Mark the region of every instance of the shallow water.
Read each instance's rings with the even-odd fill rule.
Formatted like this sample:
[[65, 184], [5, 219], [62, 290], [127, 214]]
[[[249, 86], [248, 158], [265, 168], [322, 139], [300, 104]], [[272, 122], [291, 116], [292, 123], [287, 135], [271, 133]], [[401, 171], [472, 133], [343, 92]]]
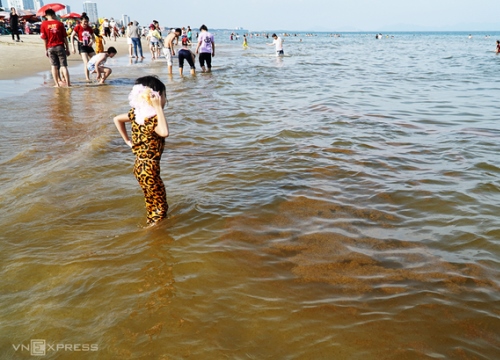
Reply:
[[[0, 82], [3, 109], [0, 184], [1, 213], [0, 351], [3, 358], [30, 358], [31, 339], [45, 340], [46, 358], [121, 359], [495, 359], [500, 352], [500, 227], [498, 219], [500, 194], [499, 57], [492, 52], [498, 34], [475, 34], [470, 41], [465, 33], [403, 33], [376, 41], [373, 34], [344, 34], [342, 38], [301, 36], [285, 38], [285, 57], [277, 60], [263, 38], [249, 38], [249, 49], [243, 50], [240, 41], [229, 42], [227, 34], [218, 34], [214, 73], [180, 78], [174, 65], [174, 77], [168, 78], [164, 61], [137, 63], [122, 57], [108, 61], [114, 72], [107, 86], [85, 85], [80, 67], [71, 70], [74, 89], [53, 89], [45, 73], [18, 82], [16, 97], [8, 97], [5, 90], [13, 83]], [[113, 125], [112, 117], [128, 110], [127, 95], [136, 77], [156, 73], [167, 85], [169, 104], [166, 112], [171, 132], [161, 164], [170, 206], [169, 219], [155, 228], [146, 228], [143, 196], [132, 172], [134, 158]]]

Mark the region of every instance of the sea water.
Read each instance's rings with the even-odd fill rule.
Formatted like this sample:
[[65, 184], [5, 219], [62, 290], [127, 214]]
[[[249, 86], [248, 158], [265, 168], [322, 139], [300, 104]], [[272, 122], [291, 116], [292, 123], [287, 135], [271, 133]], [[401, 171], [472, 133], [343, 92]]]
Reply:
[[[499, 33], [409, 33], [384, 34], [378, 41], [372, 33], [312, 34], [299, 33], [284, 37], [285, 57], [278, 57], [263, 35], [248, 37], [249, 48], [242, 48], [242, 38], [230, 42], [228, 32], [217, 32], [213, 73], [179, 77], [176, 64], [169, 78], [165, 61], [138, 60], [123, 57], [107, 60], [114, 72], [104, 87], [84, 83], [81, 65], [71, 69], [73, 89], [52, 89], [49, 71], [24, 80], [0, 83], [2, 102], [0, 257], [0, 352], [5, 359], [24, 358], [43, 353], [50, 359], [492, 359], [500, 355], [500, 164], [498, 158], [500, 151], [500, 57], [493, 52]], [[132, 172], [134, 157], [115, 129], [112, 117], [128, 111], [127, 96], [137, 76], [156, 75], [167, 84], [168, 105], [165, 112], [171, 130], [161, 164], [170, 207], [168, 220], [155, 227], [146, 228], [144, 198]]]

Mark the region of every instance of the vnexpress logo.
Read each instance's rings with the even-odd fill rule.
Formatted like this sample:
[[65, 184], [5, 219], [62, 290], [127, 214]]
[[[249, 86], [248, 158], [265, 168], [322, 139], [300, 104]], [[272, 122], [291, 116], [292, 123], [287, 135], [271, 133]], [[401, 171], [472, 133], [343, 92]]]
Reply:
[[31, 339], [29, 345], [21, 344], [14, 344], [12, 345], [15, 351], [28, 352], [33, 356], [45, 356], [49, 352], [57, 352], [61, 351], [68, 352], [81, 352], [98, 351], [98, 344], [78, 344], [48, 343], [43, 339]]

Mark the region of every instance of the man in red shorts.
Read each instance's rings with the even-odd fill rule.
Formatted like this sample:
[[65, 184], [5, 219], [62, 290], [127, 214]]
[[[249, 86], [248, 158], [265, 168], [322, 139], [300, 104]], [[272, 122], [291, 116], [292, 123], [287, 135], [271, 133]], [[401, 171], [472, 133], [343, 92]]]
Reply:
[[49, 8], [45, 13], [46, 20], [42, 22], [40, 29], [40, 36], [44, 41], [46, 50], [46, 54], [49, 58], [51, 63], [51, 70], [55, 85], [55, 87], [66, 86], [71, 87], [69, 73], [67, 67], [67, 58], [70, 54], [69, 48], [69, 44], [67, 39], [66, 30], [62, 22], [55, 19], [55, 11]]

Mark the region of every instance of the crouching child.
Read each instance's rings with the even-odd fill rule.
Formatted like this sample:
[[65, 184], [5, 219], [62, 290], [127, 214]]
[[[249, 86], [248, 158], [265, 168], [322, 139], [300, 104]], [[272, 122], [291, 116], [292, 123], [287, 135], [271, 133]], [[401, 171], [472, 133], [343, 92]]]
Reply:
[[112, 58], [116, 55], [117, 51], [114, 47], [109, 47], [107, 51], [105, 52], [94, 55], [89, 61], [87, 65], [90, 74], [96, 73], [96, 80], [102, 85], [109, 76], [112, 72], [111, 68], [104, 66], [108, 58]]

